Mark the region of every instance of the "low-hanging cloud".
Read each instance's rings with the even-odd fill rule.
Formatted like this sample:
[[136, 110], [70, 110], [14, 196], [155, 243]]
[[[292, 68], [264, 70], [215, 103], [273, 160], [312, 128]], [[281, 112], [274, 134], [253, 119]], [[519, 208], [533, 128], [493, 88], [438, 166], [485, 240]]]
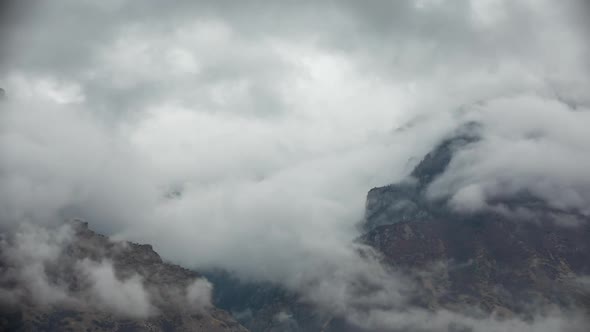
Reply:
[[78, 263], [83, 275], [87, 276], [91, 282], [90, 293], [95, 298], [99, 305], [109, 310], [132, 317], [147, 317], [155, 311], [150, 302], [149, 293], [145, 290], [140, 276], [136, 275], [124, 281], [117, 279], [112, 263], [105, 261], [97, 263], [85, 260]]
[[575, 210], [585, 215], [589, 215], [588, 202], [590, 195], [590, 184], [584, 175], [590, 164], [588, 145], [583, 143], [587, 138], [585, 124], [590, 118], [590, 109], [582, 105], [575, 110], [556, 99], [541, 95], [518, 95], [520, 96], [498, 98], [474, 107], [474, 112], [469, 117], [486, 125], [483, 140], [457, 154], [449, 169], [430, 189], [433, 196], [452, 194], [452, 202], [457, 208], [470, 210], [483, 208], [487, 201], [503, 198], [527, 191], [547, 202], [554, 207], [565, 210]]
[[[13, 47], [0, 66], [0, 84], [8, 92], [0, 107], [0, 226], [16, 230], [18, 223], [51, 224], [70, 217], [83, 217], [97, 230], [116, 237], [151, 243], [166, 258], [195, 268], [222, 267], [248, 278], [279, 282], [295, 290], [308, 290], [307, 298], [341, 312], [371, 304], [397, 307], [404, 302], [404, 281], [358, 254], [359, 248], [350, 243], [359, 235], [356, 225], [362, 220], [366, 190], [400, 180], [439, 139], [463, 122], [479, 121], [483, 128], [481, 141], [456, 155], [448, 171], [430, 189], [431, 195], [448, 195], [456, 208], [470, 210], [483, 208], [488, 200], [527, 189], [559, 208], [575, 208], [587, 213], [590, 188], [582, 173], [590, 164], [586, 159], [588, 134], [584, 129], [590, 103], [588, 49], [584, 41], [585, 23], [577, 18], [583, 3], [555, 4], [549, 1], [381, 1], [368, 5], [354, 1], [330, 2], [239, 3], [178, 1], [175, 6], [155, 2], [103, 1], [99, 3], [63, 0], [57, 3], [31, 5], [28, 18], [16, 24], [21, 30], [2, 42]], [[382, 286], [372, 299], [359, 299], [351, 285], [359, 278]], [[99, 264], [94, 271], [108, 277], [109, 268]], [[120, 286], [135, 294], [137, 282]], [[189, 289], [189, 298], [207, 288]], [[130, 298], [142, 302], [142, 294]]]
[[178, 307], [187, 307], [194, 311], [200, 311], [210, 306], [212, 286], [206, 279], [196, 278], [186, 285], [181, 284], [187, 280], [177, 280], [180, 284], [167, 285], [148, 282], [140, 271], [124, 264], [115, 264], [110, 256], [119, 252], [124, 256], [132, 255], [127, 242], [113, 242], [109, 253], [106, 247], [94, 243], [90, 239], [81, 237], [71, 223], [49, 228], [32, 224], [24, 223], [18, 229], [3, 237], [0, 243], [0, 261], [2, 262], [0, 282], [1, 305], [28, 306], [75, 308], [111, 313], [117, 316], [141, 319], [157, 315], [162, 310]]

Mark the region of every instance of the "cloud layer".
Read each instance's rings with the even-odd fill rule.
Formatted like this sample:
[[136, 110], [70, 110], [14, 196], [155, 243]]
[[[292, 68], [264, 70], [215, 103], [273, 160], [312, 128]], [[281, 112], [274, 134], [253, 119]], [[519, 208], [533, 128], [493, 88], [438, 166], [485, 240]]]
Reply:
[[[84, 217], [98, 232], [152, 244], [165, 258], [196, 268], [216, 266], [235, 271], [247, 278], [277, 281], [295, 289], [328, 284], [336, 288], [314, 288], [326, 303], [355, 298], [348, 290], [351, 276], [365, 274], [380, 279], [380, 267], [364, 261], [351, 243], [359, 234], [356, 225], [362, 221], [365, 195], [369, 188], [401, 180], [424, 153], [461, 123], [474, 120], [483, 124], [483, 141], [458, 156], [444, 176], [431, 189], [433, 195], [450, 195], [458, 209], [478, 209], [490, 199], [527, 189], [558, 207], [578, 209], [587, 214], [590, 186], [583, 173], [590, 167], [587, 124], [590, 68], [583, 0], [556, 5], [553, 1], [375, 1], [369, 5], [355, 1], [330, 2], [294, 1], [275, 2], [177, 1], [174, 5], [120, 0], [98, 2], [65, 0], [54, 3], [32, 3], [2, 42], [7, 51], [0, 66], [0, 84], [8, 93], [0, 105], [0, 223], [6, 230], [24, 222], [47, 225], [70, 217]], [[399, 292], [399, 279], [383, 287], [388, 295]], [[109, 277], [108, 266], [95, 266], [95, 272]]]

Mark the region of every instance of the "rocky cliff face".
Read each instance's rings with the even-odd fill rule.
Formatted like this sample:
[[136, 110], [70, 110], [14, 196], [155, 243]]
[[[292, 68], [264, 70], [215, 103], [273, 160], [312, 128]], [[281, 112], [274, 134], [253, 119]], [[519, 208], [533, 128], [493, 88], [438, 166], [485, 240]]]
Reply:
[[[27, 231], [11, 239], [3, 239], [0, 266], [0, 282], [3, 297], [0, 313], [0, 331], [227, 331], [247, 331], [226, 312], [210, 305], [210, 284], [197, 273], [163, 261], [150, 245], [143, 245], [126, 242], [118, 242], [91, 231], [86, 223], [75, 221], [61, 228], [66, 230], [59, 236], [48, 235], [43, 231], [33, 236]], [[18, 242], [32, 240], [39, 244], [36, 249], [22, 252]], [[54, 238], [60, 238], [57, 244]]]

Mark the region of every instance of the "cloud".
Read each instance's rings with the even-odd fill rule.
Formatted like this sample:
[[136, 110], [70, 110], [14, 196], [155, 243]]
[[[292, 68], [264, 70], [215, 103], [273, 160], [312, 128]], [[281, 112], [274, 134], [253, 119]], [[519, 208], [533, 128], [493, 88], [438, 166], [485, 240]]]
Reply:
[[[0, 108], [0, 223], [3, 229], [14, 229], [24, 221], [46, 226], [77, 215], [87, 219], [96, 230], [119, 238], [151, 243], [166, 258], [195, 268], [222, 267], [248, 278], [279, 282], [293, 289], [314, 290], [304, 295], [319, 303], [343, 303], [340, 309], [382, 303], [387, 296], [398, 293], [403, 282], [359, 255], [352, 241], [359, 236], [356, 225], [362, 220], [366, 191], [401, 179], [434, 144], [464, 121], [479, 121], [484, 128], [482, 141], [457, 155], [448, 171], [430, 188], [432, 195], [450, 195], [457, 209], [478, 209], [489, 200], [527, 189], [557, 207], [587, 210], [589, 189], [585, 176], [588, 135], [584, 127], [590, 103], [588, 49], [585, 39], [586, 24], [580, 17], [584, 2], [555, 5], [552, 1], [376, 1], [369, 5], [355, 1], [329, 2], [301, 1], [269, 2], [177, 1], [174, 5], [116, 0], [98, 2], [66, 0], [55, 3], [38, 3], [24, 11], [27, 15], [12, 25], [20, 34], [9, 34], [2, 42], [10, 50], [0, 66], [0, 84], [8, 93]], [[354, 284], [359, 278], [384, 285], [373, 299], [358, 298]], [[398, 306], [404, 298], [395, 294], [389, 306]], [[135, 285], [116, 284], [133, 292]], [[108, 267], [98, 271], [108, 277]]]
[[105, 261], [98, 263], [84, 260], [79, 263], [79, 267], [83, 274], [87, 275], [91, 283], [90, 291], [92, 296], [100, 305], [109, 310], [125, 316], [141, 318], [147, 317], [154, 312], [155, 308], [152, 307], [148, 293], [144, 288], [141, 277], [137, 275], [125, 280], [121, 280], [117, 279], [112, 263]]
[[[4, 298], [11, 302], [20, 303], [24, 298], [31, 297], [32, 302], [44, 306], [56, 303], [72, 304], [76, 301], [70, 297], [64, 285], [52, 282], [46, 272], [46, 265], [58, 263], [63, 245], [68, 243], [71, 238], [71, 232], [69, 227], [61, 227], [51, 232], [46, 232], [34, 226], [26, 224], [17, 232], [12, 239], [2, 238], [0, 245], [0, 253], [4, 262], [1, 281], [3, 293], [9, 295]], [[9, 287], [14, 283], [28, 285], [25, 287]]]
[[211, 306], [211, 299], [213, 286], [207, 280], [203, 279], [197, 279], [191, 284], [187, 287], [187, 293], [186, 298], [190, 307], [197, 309], [202, 309]]
[[584, 177], [585, 170], [590, 166], [589, 151], [585, 142], [588, 137], [583, 125], [589, 116], [588, 109], [581, 107], [575, 111], [557, 100], [535, 95], [499, 98], [475, 107], [470, 117], [486, 124], [483, 140], [472, 147], [461, 151], [452, 162], [448, 171], [429, 189], [434, 196], [452, 193], [453, 203], [463, 208], [483, 206], [485, 201], [501, 198], [527, 191], [544, 200], [554, 207], [564, 209], [575, 209], [587, 215], [587, 203], [590, 198], [590, 184]]
[[[180, 277], [172, 280], [179, 284], [166, 284], [160, 281], [162, 277], [157, 275], [160, 267], [139, 266], [133, 265], [133, 255], [137, 255], [127, 242], [114, 242], [96, 236], [80, 235], [79, 230], [69, 224], [63, 224], [58, 227], [43, 227], [26, 223], [15, 231], [4, 237], [0, 243], [0, 258], [1, 264], [0, 292], [3, 296], [1, 302], [16, 306], [31, 306], [72, 308], [109, 312], [118, 316], [134, 318], [147, 318], [158, 314], [163, 310], [174, 308], [190, 308], [190, 310], [202, 310], [211, 306], [211, 283], [201, 278]], [[121, 261], [121, 257], [125, 257], [132, 262]]]
[[569, 331], [573, 332], [584, 331], [587, 325], [587, 318], [582, 314], [554, 313], [536, 316], [532, 319], [526, 320], [515, 318], [502, 318], [494, 316], [482, 318], [469, 316], [454, 312], [443, 310], [432, 312], [420, 310], [410, 310], [403, 312], [375, 311], [362, 320], [366, 323], [365, 328], [389, 330], [393, 328], [408, 329], [419, 331], [467, 331], [488, 332], [511, 331]]

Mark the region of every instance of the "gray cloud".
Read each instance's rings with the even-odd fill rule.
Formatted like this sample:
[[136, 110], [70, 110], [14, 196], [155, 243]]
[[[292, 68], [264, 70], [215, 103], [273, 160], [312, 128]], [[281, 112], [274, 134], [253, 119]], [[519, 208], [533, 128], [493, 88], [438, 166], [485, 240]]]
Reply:
[[9, 94], [0, 107], [0, 222], [3, 228], [15, 228], [18, 223], [52, 224], [73, 216], [83, 216], [97, 230], [116, 237], [151, 243], [168, 259], [196, 268], [220, 266], [250, 278], [282, 282], [291, 289], [309, 289], [309, 300], [323, 304], [343, 303], [336, 311], [353, 309], [358, 298], [352, 285], [357, 278], [367, 278], [370, 283], [382, 283], [382, 291], [363, 303], [398, 305], [404, 301], [398, 293], [405, 284], [380, 266], [360, 257], [351, 242], [359, 235], [355, 226], [362, 220], [366, 190], [402, 179], [425, 152], [460, 123], [475, 120], [483, 124], [483, 141], [458, 155], [448, 172], [430, 188], [433, 195], [450, 195], [457, 209], [481, 208], [487, 200], [527, 189], [559, 207], [586, 209], [590, 192], [583, 171], [589, 167], [587, 144], [590, 138], [584, 128], [590, 103], [588, 53], [582, 1], [557, 5], [550, 1], [378, 1], [367, 4], [356, 1], [332, 2], [291, 1], [275, 2], [178, 1], [174, 4], [115, 0], [97, 2], [66, 0], [32, 5], [3, 44], [11, 47], [1, 67], [0, 84]]

